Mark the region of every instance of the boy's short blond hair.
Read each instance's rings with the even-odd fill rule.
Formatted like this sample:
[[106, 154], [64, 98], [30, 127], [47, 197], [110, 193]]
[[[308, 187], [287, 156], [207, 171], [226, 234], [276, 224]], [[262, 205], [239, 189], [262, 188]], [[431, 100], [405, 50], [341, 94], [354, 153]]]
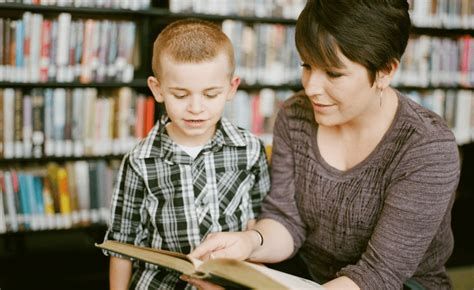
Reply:
[[159, 80], [161, 63], [161, 57], [166, 54], [166, 56], [177, 62], [192, 63], [197, 63], [210, 60], [214, 58], [221, 53], [225, 53], [229, 60], [229, 70], [230, 78], [233, 74], [235, 69], [234, 52], [232, 44], [229, 38], [221, 30], [216, 24], [208, 21], [197, 19], [185, 19], [176, 21], [170, 24], [159, 34], [154, 43], [153, 48], [152, 69], [155, 76]]

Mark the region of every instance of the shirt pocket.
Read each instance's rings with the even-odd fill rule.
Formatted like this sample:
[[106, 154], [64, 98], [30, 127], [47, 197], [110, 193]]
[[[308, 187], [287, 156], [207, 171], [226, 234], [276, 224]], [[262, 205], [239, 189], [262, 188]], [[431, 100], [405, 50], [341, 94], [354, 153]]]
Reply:
[[234, 215], [242, 203], [247, 204], [251, 207], [251, 202], [250, 191], [254, 184], [255, 180], [255, 176], [248, 170], [230, 170], [224, 172], [216, 173], [217, 193], [220, 212], [226, 215]]

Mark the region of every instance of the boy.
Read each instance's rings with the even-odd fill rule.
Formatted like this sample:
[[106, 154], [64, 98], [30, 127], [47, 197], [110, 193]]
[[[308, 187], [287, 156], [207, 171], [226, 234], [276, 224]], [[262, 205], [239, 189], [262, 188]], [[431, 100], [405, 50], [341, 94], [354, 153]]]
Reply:
[[[269, 190], [269, 176], [266, 158], [261, 142], [249, 133], [233, 125], [222, 116], [225, 102], [232, 99], [240, 82], [239, 78], [234, 76], [234, 56], [231, 42], [217, 26], [207, 21], [189, 19], [174, 22], [163, 30], [154, 43], [152, 65], [154, 77], [148, 77], [148, 84], [157, 102], [164, 103], [166, 113], [145, 138], [123, 158], [111, 206], [111, 218], [105, 239], [185, 253], [194, 249], [208, 233], [223, 231], [239, 231], [251, 226], [260, 210], [260, 203]], [[132, 262], [110, 252], [110, 289], [172, 289], [193, 287], [179, 279], [179, 273], [140, 262], [135, 262], [132, 269]]]

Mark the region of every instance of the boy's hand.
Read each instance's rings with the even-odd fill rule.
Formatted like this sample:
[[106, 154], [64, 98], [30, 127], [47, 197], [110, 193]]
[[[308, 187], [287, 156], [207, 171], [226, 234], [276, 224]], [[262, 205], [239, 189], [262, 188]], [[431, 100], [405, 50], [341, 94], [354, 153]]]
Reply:
[[198, 289], [203, 290], [224, 290], [226, 289], [222, 287], [206, 281], [194, 278], [192, 278], [189, 276], [185, 275], [181, 275], [179, 278], [184, 281], [189, 283], [197, 287]]
[[200, 245], [193, 251], [189, 255], [190, 257], [199, 259], [205, 261], [209, 259], [223, 258], [227, 258], [241, 260], [245, 260], [249, 258], [255, 247], [259, 245], [260, 239], [257, 233], [253, 231], [248, 231], [244, 232], [231, 232], [213, 233], [208, 235], [201, 245]]

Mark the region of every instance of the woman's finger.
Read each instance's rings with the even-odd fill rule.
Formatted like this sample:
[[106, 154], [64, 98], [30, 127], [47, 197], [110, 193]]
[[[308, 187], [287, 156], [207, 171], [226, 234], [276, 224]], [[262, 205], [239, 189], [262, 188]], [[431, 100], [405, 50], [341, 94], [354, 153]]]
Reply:
[[221, 247], [222, 242], [220, 240], [216, 234], [214, 234], [206, 237], [206, 239], [195, 249], [188, 255], [190, 257], [204, 260], [204, 258], [206, 258], [215, 250]]

